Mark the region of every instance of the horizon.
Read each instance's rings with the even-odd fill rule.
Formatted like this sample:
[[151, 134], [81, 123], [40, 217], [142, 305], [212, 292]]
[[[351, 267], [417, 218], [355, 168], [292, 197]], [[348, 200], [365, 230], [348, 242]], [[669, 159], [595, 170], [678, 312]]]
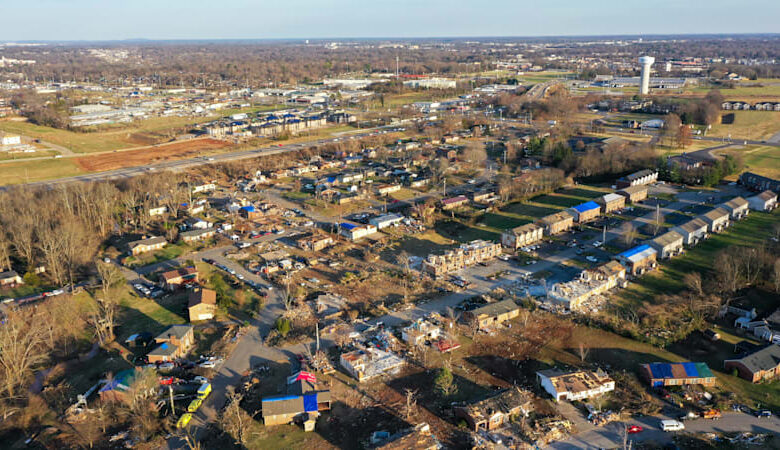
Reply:
[[4, 16], [10, 18], [0, 32], [0, 42], [86, 42], [145, 40], [158, 41], [205, 40], [402, 39], [520, 37], [538, 38], [606, 36], [717, 35], [728, 29], [729, 34], [778, 34], [775, 18], [780, 16], [780, 4], [767, 0], [747, 0], [737, 8], [727, 0], [711, 0], [704, 9], [698, 5], [662, 0], [649, 4], [645, 2], [608, 0], [597, 4], [585, 4], [572, 0], [556, 0], [539, 4], [529, 1], [499, 0], [488, 6], [460, 0], [398, 0], [392, 3], [367, 4], [356, 0], [346, 0], [338, 3], [307, 0], [291, 0], [282, 4], [257, 4], [249, 0], [236, 0], [222, 6], [201, 0], [158, 2], [143, 0], [117, 3], [94, 0], [40, 0], [29, 2], [13, 0], [4, 5]]

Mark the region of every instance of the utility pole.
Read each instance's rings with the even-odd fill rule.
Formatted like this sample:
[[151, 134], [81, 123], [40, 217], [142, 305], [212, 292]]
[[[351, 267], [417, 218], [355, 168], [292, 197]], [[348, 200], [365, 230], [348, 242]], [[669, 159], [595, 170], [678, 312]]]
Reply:
[[443, 195], [446, 196], [446, 176], [443, 181]]
[[398, 79], [399, 75], [399, 58], [400, 57], [396, 56], [396, 79]]
[[604, 245], [606, 241], [606, 223], [603, 228], [602, 243], [602, 245]]
[[320, 348], [319, 330], [318, 323], [318, 322], [315, 323], [316, 341], [316, 351], [315, 353], [319, 352]]
[[171, 414], [175, 414], [174, 398], [173, 393], [172, 387], [173, 386], [169, 385], [170, 407], [171, 405]]

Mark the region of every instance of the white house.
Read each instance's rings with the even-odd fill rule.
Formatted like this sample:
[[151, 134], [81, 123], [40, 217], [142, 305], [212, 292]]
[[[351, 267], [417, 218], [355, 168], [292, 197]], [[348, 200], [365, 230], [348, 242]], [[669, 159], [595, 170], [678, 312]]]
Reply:
[[21, 136], [13, 134], [3, 134], [0, 138], [0, 146], [12, 146], [21, 144]]
[[572, 401], [581, 400], [598, 396], [615, 389], [615, 381], [599, 368], [596, 372], [586, 371], [563, 371], [556, 369], [548, 369], [536, 373], [541, 386], [552, 396], [555, 401], [565, 400]]
[[679, 226], [673, 228], [672, 231], [674, 231], [682, 236], [685, 244], [690, 246], [695, 245], [701, 240], [707, 238], [708, 223], [700, 218], [696, 218]]
[[747, 199], [750, 209], [761, 211], [769, 211], [775, 208], [777, 204], [777, 194], [769, 190], [767, 190], [755, 196], [750, 197]]
[[748, 215], [749, 211], [749, 205], [748, 201], [741, 197], [736, 197], [718, 206], [724, 209], [728, 210], [730, 214], [730, 218], [733, 220], [738, 220]]
[[164, 214], [169, 210], [166, 206], [157, 206], [159, 207], [154, 207], [149, 209], [149, 215], [152, 216], [160, 216]]
[[383, 229], [401, 222], [404, 218], [402, 216], [395, 214], [386, 214], [384, 215], [378, 216], [370, 219], [368, 224], [372, 225], [378, 229]]
[[376, 226], [372, 225], [359, 225], [346, 222], [339, 224], [340, 230], [340, 234], [345, 237], [353, 241], [355, 241], [372, 234], [378, 231]]
[[711, 233], [718, 233], [727, 227], [729, 223], [730, 212], [723, 208], [718, 207], [700, 216], [699, 217], [708, 223], [708, 231]]
[[432, 341], [438, 339], [442, 333], [441, 329], [430, 322], [419, 319], [403, 329], [402, 330], [402, 339], [410, 345], [417, 346], [425, 343], [425, 341]]

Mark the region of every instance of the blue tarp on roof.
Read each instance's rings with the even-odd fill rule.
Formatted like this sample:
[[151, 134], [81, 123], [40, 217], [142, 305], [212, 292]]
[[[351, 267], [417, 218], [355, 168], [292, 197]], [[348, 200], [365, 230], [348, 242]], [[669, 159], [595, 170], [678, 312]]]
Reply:
[[598, 204], [593, 201], [589, 201], [587, 202], [573, 207], [573, 209], [580, 213], [588, 211], [595, 209], [599, 209], [600, 207]]
[[629, 258], [633, 256], [649, 249], [650, 249], [650, 246], [646, 244], [643, 244], [626, 251], [618, 255], [618, 257]]
[[340, 226], [341, 227], [348, 230], [351, 230], [357, 227], [358, 226], [353, 224], [347, 223], [341, 223]]
[[318, 407], [317, 394], [308, 394], [303, 396], [304, 411], [309, 412], [313, 412], [318, 411]]
[[700, 375], [695, 363], [689, 362], [685, 362], [687, 363], [682, 363], [682, 365], [685, 370], [687, 376], [690, 377], [698, 378]]
[[264, 398], [263, 397], [262, 402], [267, 402], [280, 401], [297, 399], [299, 396], [295, 395], [291, 395], [289, 396], [269, 397]]
[[244, 206], [240, 208], [240, 210], [248, 212], [254, 212], [255, 210], [254, 206], [248, 205], [250, 206]]
[[672, 378], [672, 373], [670, 364], [660, 363], [653, 363], [649, 365], [653, 378], [657, 379], [662, 378]]

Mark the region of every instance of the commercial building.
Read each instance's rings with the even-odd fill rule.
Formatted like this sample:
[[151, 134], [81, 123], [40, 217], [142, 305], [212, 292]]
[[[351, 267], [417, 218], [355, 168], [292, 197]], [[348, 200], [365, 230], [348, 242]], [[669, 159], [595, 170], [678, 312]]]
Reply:
[[375, 227], [380, 230], [397, 224], [403, 222], [403, 216], [395, 214], [386, 214], [369, 219], [369, 223]]
[[515, 228], [503, 231], [501, 235], [501, 242], [504, 247], [514, 250], [518, 248], [533, 244], [542, 240], [544, 231], [542, 227], [536, 224], [527, 224]]
[[500, 255], [502, 251], [501, 244], [491, 242], [482, 240], [476, 240], [466, 244], [461, 244], [457, 249], [451, 250], [442, 255], [430, 255], [423, 261], [422, 268], [424, 272], [435, 276], [439, 276], [471, 266], [483, 262], [488, 261]]
[[590, 201], [573, 207], [568, 210], [574, 218], [574, 221], [578, 224], [586, 223], [593, 220], [599, 216], [601, 212], [601, 207], [595, 201]]
[[194, 343], [194, 328], [190, 325], [172, 325], [154, 339], [155, 343], [159, 345], [147, 355], [148, 361], [151, 363], [171, 361], [185, 356]]
[[646, 242], [650, 246], [658, 252], [658, 256], [662, 259], [667, 259], [676, 256], [682, 252], [684, 240], [683, 236], [672, 230]]
[[627, 201], [633, 203], [637, 203], [645, 200], [648, 196], [648, 190], [647, 186], [643, 185], [636, 185], [634, 186], [629, 186], [617, 191], [618, 194], [626, 197]]
[[617, 180], [616, 184], [619, 189], [622, 189], [631, 186], [645, 185], [656, 182], [658, 177], [658, 172], [649, 169], [645, 169], [626, 176]]
[[769, 190], [776, 193], [780, 192], [780, 181], [767, 177], [755, 174], [751, 172], [745, 172], [740, 175], [739, 182], [745, 187], [754, 191], [762, 191]]
[[640, 371], [643, 378], [647, 380], [652, 387], [660, 387], [693, 384], [699, 384], [707, 386], [714, 385], [716, 380], [715, 376], [705, 363], [683, 362], [681, 363], [657, 363], [643, 364]]
[[647, 271], [655, 268], [656, 266], [657, 251], [647, 244], [643, 244], [617, 255], [615, 258], [628, 269], [629, 273], [636, 276], [641, 275]]
[[213, 318], [216, 310], [216, 293], [214, 290], [202, 288], [192, 289], [188, 297], [188, 313], [190, 322], [194, 321], [209, 320]]
[[143, 253], [160, 249], [164, 248], [167, 244], [167, 240], [163, 237], [158, 236], [156, 237], [151, 237], [135, 241], [132, 241], [128, 243], [129, 254], [135, 256]]
[[377, 232], [377, 228], [373, 225], [361, 225], [345, 222], [339, 224], [340, 232], [341, 235], [353, 241], [356, 241]]
[[512, 387], [484, 399], [461, 406], [456, 406], [453, 410], [455, 416], [464, 419], [471, 431], [492, 431], [508, 424], [513, 417], [526, 416], [533, 410], [533, 395], [516, 387]]
[[595, 200], [601, 207], [601, 211], [603, 214], [607, 214], [625, 207], [626, 197], [615, 193], [610, 193], [603, 196], [599, 197]]
[[600, 295], [620, 285], [626, 277], [626, 269], [619, 263], [615, 261], [610, 261], [603, 265], [591, 270], [583, 270], [578, 277], [571, 281], [564, 283], [556, 283], [548, 290], [547, 297], [551, 303], [562, 306], [571, 311], [577, 311], [581, 309], [582, 304], [595, 295]]
[[749, 211], [749, 205], [748, 201], [741, 197], [736, 197], [718, 206], [727, 210], [730, 214], [730, 218], [733, 220], [738, 220], [748, 215]]
[[727, 372], [736, 369], [739, 377], [754, 383], [770, 380], [780, 377], [780, 345], [775, 344], [771, 344], [740, 358], [727, 360], [724, 361], [724, 366]]
[[419, 79], [415, 79], [402, 82], [405, 87], [415, 88], [436, 89], [454, 89], [456, 86], [456, 82], [455, 80], [439, 78], [423, 78]]
[[749, 197], [747, 200], [749, 204], [750, 209], [758, 211], [769, 211], [773, 210], [776, 206], [778, 197], [776, 193], [772, 191], [766, 190], [755, 196]]
[[570, 213], [566, 211], [562, 211], [557, 213], [546, 216], [542, 218], [538, 221], [539, 225], [542, 226], [545, 234], [550, 236], [567, 231], [573, 227], [574, 223], [574, 216]]
[[165, 272], [161, 275], [160, 280], [161, 287], [166, 289], [172, 291], [190, 284], [196, 284], [198, 281], [198, 270], [194, 267], [187, 267], [185, 268], [180, 268]]
[[681, 235], [683, 238], [685, 245], [692, 246], [696, 245], [701, 240], [706, 239], [707, 235], [707, 231], [709, 227], [707, 222], [700, 218], [695, 218], [681, 225], [675, 227], [671, 230]]
[[19, 145], [21, 145], [21, 136], [14, 134], [0, 133], [0, 147], [9, 147]]
[[614, 390], [615, 388], [615, 382], [608, 374], [600, 369], [594, 372], [590, 371], [564, 371], [556, 369], [549, 369], [536, 372], [538, 381], [543, 389], [551, 395], [556, 402], [562, 400], [575, 401], [595, 397]]
[[719, 207], [709, 211], [706, 213], [698, 216], [708, 224], [708, 231], [711, 233], [719, 233], [729, 225], [729, 220], [730, 214], [728, 210]]
[[519, 307], [512, 299], [502, 301], [482, 306], [473, 310], [464, 312], [463, 315], [465, 321], [469, 323], [477, 322], [479, 329], [485, 329], [512, 319], [519, 316]]
[[360, 382], [382, 375], [397, 374], [406, 361], [392, 353], [383, 351], [372, 347], [367, 347], [369, 348], [356, 350], [341, 354], [340, 359], [341, 366], [352, 376]]

